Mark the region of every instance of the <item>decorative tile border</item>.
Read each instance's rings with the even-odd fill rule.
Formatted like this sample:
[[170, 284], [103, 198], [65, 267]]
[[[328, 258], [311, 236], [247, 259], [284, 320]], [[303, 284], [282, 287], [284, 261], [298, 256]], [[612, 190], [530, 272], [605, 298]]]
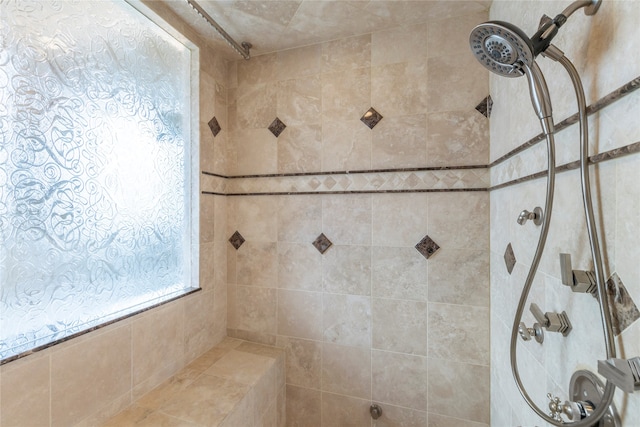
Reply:
[[[490, 170], [529, 148], [544, 140], [544, 135], [540, 134], [487, 165], [477, 165], [446, 167], [408, 168], [356, 171], [315, 172], [303, 173], [226, 176], [209, 172], [202, 171], [201, 194], [226, 196], [241, 195], [316, 194], [384, 193], [415, 192], [473, 191], [492, 191], [546, 176], [546, 171], [542, 171], [491, 186]], [[587, 107], [587, 113], [591, 115], [640, 88], [640, 76], [639, 76]], [[589, 162], [593, 164], [619, 158], [626, 155], [640, 153], [640, 141], [629, 145], [591, 156]], [[578, 122], [577, 113], [555, 125], [556, 131], [560, 131]], [[579, 168], [579, 160], [557, 167], [557, 173]]]
[[[587, 107], [587, 115], [592, 115], [622, 98], [640, 88], [640, 76], [639, 76], [605, 96], [593, 104]], [[522, 144], [494, 161], [488, 165], [489, 168], [501, 164], [512, 157], [546, 139], [544, 135], [545, 134], [541, 133]], [[579, 118], [578, 112], [556, 124], [554, 129], [558, 132], [578, 122]]]
[[[640, 142], [636, 142], [626, 146], [618, 148], [594, 155], [589, 157], [589, 163], [590, 165], [599, 163], [620, 158], [627, 155], [640, 153]], [[492, 186], [489, 189], [489, 191], [497, 190], [540, 178], [546, 177], [547, 171], [545, 170]], [[572, 170], [579, 169], [580, 165], [580, 160], [571, 162], [556, 167], [556, 173], [560, 173]]]
[[485, 191], [489, 185], [490, 176], [486, 168], [470, 169], [420, 170], [404, 172], [353, 173], [302, 175], [295, 175], [241, 178], [231, 178], [226, 180], [213, 176], [208, 176], [202, 180], [202, 191], [208, 194], [245, 195], [270, 194], [356, 193], [387, 192], [460, 191]]

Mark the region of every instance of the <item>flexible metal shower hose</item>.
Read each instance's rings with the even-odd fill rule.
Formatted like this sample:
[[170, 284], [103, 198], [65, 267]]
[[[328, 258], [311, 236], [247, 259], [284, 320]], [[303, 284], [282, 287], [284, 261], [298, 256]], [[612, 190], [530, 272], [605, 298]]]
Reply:
[[[568, 73], [572, 81], [576, 95], [579, 113], [580, 133], [580, 165], [583, 202], [592, 257], [594, 264], [600, 313], [603, 329], [607, 359], [615, 357], [616, 353], [603, 268], [599, 242], [594, 217], [590, 185], [588, 165], [588, 128], [584, 90], [578, 73], [572, 63], [554, 46], [548, 56], [561, 63]], [[555, 426], [564, 426], [568, 425], [550, 417], [533, 402], [523, 385], [518, 371], [516, 346], [518, 337], [518, 329], [524, 309], [546, 242], [550, 222], [554, 196], [555, 176], [555, 144], [553, 132], [546, 133], [548, 156], [547, 187], [545, 206], [545, 213], [540, 236], [533, 260], [526, 279], [516, 312], [512, 329], [510, 350], [511, 368], [517, 386], [522, 396], [535, 413], [547, 422]], [[615, 387], [608, 380], [601, 400], [597, 405], [595, 411], [588, 417], [580, 421], [569, 423], [572, 427], [583, 427], [592, 426], [605, 414], [614, 397]]]

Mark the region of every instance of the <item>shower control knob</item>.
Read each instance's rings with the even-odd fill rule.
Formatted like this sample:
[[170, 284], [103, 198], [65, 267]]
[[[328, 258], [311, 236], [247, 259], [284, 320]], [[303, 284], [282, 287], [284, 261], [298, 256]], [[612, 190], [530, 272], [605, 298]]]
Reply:
[[543, 221], [543, 210], [539, 207], [537, 207], [531, 212], [525, 209], [519, 215], [517, 221], [518, 224], [523, 225], [529, 220], [533, 221], [535, 225], [541, 225]]
[[538, 343], [542, 344], [544, 339], [544, 333], [542, 328], [539, 323], [534, 323], [533, 328], [527, 328], [524, 322], [520, 322], [519, 326], [518, 331], [521, 337], [525, 341], [530, 341], [533, 337]]

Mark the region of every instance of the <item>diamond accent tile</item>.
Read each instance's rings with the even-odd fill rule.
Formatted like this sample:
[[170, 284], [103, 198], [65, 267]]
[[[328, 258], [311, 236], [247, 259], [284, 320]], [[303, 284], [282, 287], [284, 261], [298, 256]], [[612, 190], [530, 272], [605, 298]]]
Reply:
[[245, 241], [245, 240], [241, 234], [237, 231], [230, 237], [229, 241], [237, 251], [240, 247]]
[[216, 117], [213, 117], [208, 123], [208, 125], [214, 137], [218, 135], [221, 130], [221, 128], [218, 121]]
[[506, 248], [504, 255], [504, 259], [507, 270], [509, 274], [511, 274], [516, 263], [516, 260], [515, 255], [513, 251], [511, 243], [509, 243]]
[[609, 303], [612, 320], [612, 327], [615, 335], [617, 336], [640, 317], [640, 312], [622, 282], [617, 273], [613, 273], [607, 282], [607, 292], [609, 296]]
[[313, 243], [313, 246], [322, 254], [323, 254], [328, 250], [331, 245], [332, 247], [332, 243], [322, 232], [316, 239]]
[[437, 252], [440, 247], [437, 243], [431, 239], [427, 234], [421, 241], [416, 244], [415, 248], [427, 259], [428, 259]]
[[475, 108], [476, 110], [485, 116], [486, 117], [490, 119], [493, 102], [490, 95], [489, 95], [478, 104]]
[[276, 138], [283, 132], [286, 127], [286, 126], [277, 116], [271, 124], [270, 124], [268, 128]]
[[383, 117], [380, 113], [379, 113], [372, 107], [359, 119], [371, 129], [373, 129], [379, 122]]

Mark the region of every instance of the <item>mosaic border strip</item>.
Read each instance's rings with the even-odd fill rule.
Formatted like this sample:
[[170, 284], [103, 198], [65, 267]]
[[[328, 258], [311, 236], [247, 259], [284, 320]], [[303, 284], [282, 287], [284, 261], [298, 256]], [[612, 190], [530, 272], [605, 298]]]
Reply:
[[[244, 195], [314, 194], [393, 193], [463, 191], [492, 191], [546, 176], [546, 170], [492, 186], [490, 182], [490, 169], [544, 140], [544, 135], [541, 133], [487, 165], [446, 166], [438, 167], [383, 169], [348, 171], [307, 172], [227, 176], [202, 170], [201, 188], [205, 189], [202, 194], [223, 196]], [[590, 115], [608, 106], [640, 88], [640, 75], [587, 107], [587, 114]], [[640, 141], [589, 157], [589, 165], [640, 152]], [[560, 131], [578, 122], [577, 113], [556, 124], [556, 130]], [[557, 173], [579, 168], [579, 160], [557, 167]], [[473, 181], [461, 175], [465, 170], [480, 170]], [[364, 175], [365, 179], [351, 179], [351, 184], [345, 177]], [[413, 173], [416, 177], [408, 180], [407, 173]], [[430, 178], [425, 176], [429, 173], [433, 174]], [[302, 181], [301, 177], [311, 177]], [[404, 180], [404, 184], [399, 183]]]
[[[589, 157], [588, 165], [593, 165], [607, 161], [617, 159], [628, 155], [640, 153], [640, 141], [625, 146], [594, 155]], [[508, 187], [529, 181], [541, 178], [546, 177], [548, 171], [544, 170], [536, 173], [525, 176], [489, 187], [488, 190], [492, 191]], [[576, 160], [556, 167], [556, 173], [560, 173], [581, 168], [580, 167], [580, 161]]]
[[[587, 107], [587, 115], [589, 116], [599, 111], [638, 89], [640, 89], [640, 76], [630, 81]], [[500, 164], [540, 142], [545, 140], [545, 134], [541, 133], [490, 163], [487, 167], [491, 168]], [[555, 125], [555, 131], [558, 132], [574, 124], [578, 123], [580, 114], [576, 113], [571, 116], [556, 124]]]
[[236, 179], [225, 180], [221, 178], [212, 176], [204, 176], [201, 181], [203, 193], [209, 194], [244, 195], [271, 194], [340, 194], [363, 193], [417, 192], [436, 191], [486, 191], [490, 183], [490, 175], [487, 168], [481, 169], [463, 169], [427, 170], [411, 172], [342, 174], [293, 176], [282, 176]]

